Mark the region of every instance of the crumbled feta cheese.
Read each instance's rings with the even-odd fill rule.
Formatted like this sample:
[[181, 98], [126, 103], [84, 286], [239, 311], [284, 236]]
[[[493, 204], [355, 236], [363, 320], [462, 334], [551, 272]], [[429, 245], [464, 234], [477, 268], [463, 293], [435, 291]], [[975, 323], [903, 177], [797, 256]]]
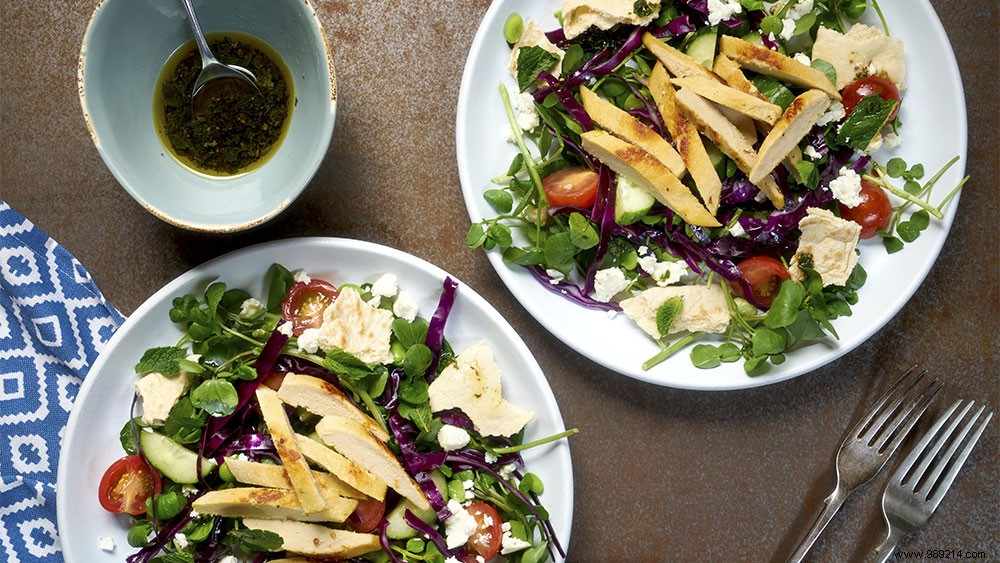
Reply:
[[173, 536], [173, 541], [177, 548], [182, 550], [188, 546], [189, 542], [187, 539], [185, 534], [178, 532]]
[[[660, 0], [648, 0], [650, 11], [644, 15], [636, 14], [636, 0], [565, 0], [561, 9], [564, 34], [567, 39], [571, 39], [592, 28], [607, 30], [619, 24], [642, 26], [650, 24], [659, 14]], [[728, 1], [739, 4], [737, 0]]]
[[466, 491], [471, 491], [474, 487], [474, 482], [470, 479], [468, 479], [462, 482], [463, 488]]
[[372, 285], [370, 292], [373, 296], [391, 298], [397, 295], [398, 289], [397, 279], [395, 275], [387, 273], [379, 277]]
[[409, 293], [405, 291], [399, 291], [392, 308], [394, 314], [398, 317], [403, 318], [411, 322], [415, 319], [419, 311], [419, 307], [417, 303]]
[[814, 0], [799, 0], [794, 6], [789, 9], [787, 15], [793, 19], [798, 20], [803, 16], [812, 12], [814, 7]]
[[318, 352], [320, 345], [320, 328], [307, 328], [297, 337], [297, 343], [299, 351], [310, 354], [314, 354]]
[[240, 317], [245, 318], [252, 318], [263, 312], [265, 308], [262, 302], [254, 298], [248, 298], [241, 304]]
[[685, 263], [681, 261], [658, 261], [654, 254], [648, 254], [639, 257], [638, 262], [639, 266], [660, 286], [665, 286], [679, 282], [681, 277], [688, 273], [688, 269]]
[[226, 555], [219, 560], [218, 563], [238, 563], [238, 561], [236, 557], [232, 555]]
[[302, 283], [307, 284], [312, 281], [310, 276], [303, 270], [300, 269], [293, 272], [293, 280], [297, 283]]
[[277, 331], [282, 334], [289, 337], [293, 336], [293, 328], [292, 323], [288, 322], [283, 322], [277, 326]]
[[882, 134], [884, 145], [890, 148], [893, 148], [900, 145], [901, 141], [901, 135], [891, 131], [888, 131]]
[[503, 137], [505, 141], [512, 144], [516, 144], [517, 141], [512, 129], [508, 123], [504, 123], [502, 127]]
[[822, 126], [832, 122], [839, 121], [846, 115], [845, 109], [843, 105], [840, 101], [833, 101], [825, 113], [817, 121], [817, 125]]
[[798, 62], [806, 66], [811, 66], [811, 60], [809, 56], [804, 53], [795, 53], [792, 58]]
[[824, 285], [843, 286], [850, 276], [858, 260], [858, 255], [855, 251], [861, 229], [859, 224], [838, 217], [828, 210], [817, 208], [807, 208], [807, 215], [798, 223], [801, 233], [798, 248], [789, 266], [789, 272], [792, 278], [799, 281], [805, 279], [805, 275], [798, 265], [802, 255], [807, 254], [811, 256], [813, 269], [819, 274]]
[[198, 518], [200, 515], [200, 513], [193, 509], [189, 512], [189, 517], [192, 519]]
[[446, 544], [449, 549], [454, 549], [467, 543], [472, 534], [474, 534], [478, 528], [478, 524], [475, 518], [458, 502], [453, 499], [448, 502], [448, 508], [452, 513], [450, 517], [445, 520], [445, 528]]
[[516, 465], [512, 462], [501, 467], [497, 471], [498, 475], [505, 480], [510, 480], [513, 473], [516, 469]]
[[102, 537], [104, 536], [98, 538], [99, 548], [103, 551], [109, 553], [113, 553], [116, 548], [116, 543], [114, 539], [110, 537]]
[[746, 233], [739, 221], [735, 221], [729, 228], [729, 234], [732, 236], [737, 237], [745, 235]]
[[190, 497], [198, 492], [199, 488], [187, 484], [181, 485], [181, 492], [185, 497]]
[[793, 37], [796, 25], [796, 21], [790, 18], [786, 18], [782, 20], [782, 29], [779, 34], [781, 38], [787, 41]]
[[546, 269], [545, 271], [549, 278], [549, 283], [554, 285], [560, 283], [565, 279], [565, 275], [561, 271], [554, 269]]
[[465, 447], [469, 443], [471, 438], [468, 432], [463, 428], [445, 423], [438, 432], [437, 439], [441, 447], [446, 451], [454, 451]]
[[611, 309], [610, 309], [606, 311], [606, 314], [609, 319], [613, 319], [617, 317], [618, 313], [618, 311]]
[[688, 285], [650, 288], [631, 298], [624, 300], [621, 304], [623, 312], [641, 328], [654, 338], [660, 338], [666, 335], [660, 333], [656, 318], [657, 310], [669, 299], [680, 296], [683, 300], [681, 310], [669, 327], [670, 334], [682, 331], [720, 333], [725, 331], [731, 320], [724, 289], [718, 284], [706, 285]]
[[881, 133], [876, 133], [874, 137], [870, 141], [868, 145], [863, 152], [870, 154], [876, 151], [881, 147], [883, 143], [883, 139]]
[[504, 522], [501, 527], [502, 531], [501, 549], [500, 554], [505, 555], [512, 553], [531, 547], [531, 544], [512, 535], [511, 532], [511, 526], [509, 522]]
[[807, 157], [813, 160], [817, 160], [821, 159], [823, 155], [816, 150], [811, 144], [807, 144], [805, 149], [803, 150], [803, 154]]
[[535, 107], [533, 95], [528, 92], [523, 92], [518, 95], [516, 103], [518, 113], [516, 119], [518, 127], [525, 132], [531, 131], [538, 127], [540, 123], [540, 116]]
[[708, 8], [708, 20], [710, 25], [714, 26], [724, 21], [730, 20], [737, 14], [741, 13], [743, 9], [739, 0], [708, 0], [707, 6]]
[[609, 302], [614, 296], [627, 288], [629, 283], [624, 274], [619, 268], [613, 267], [596, 271], [595, 275], [594, 290], [591, 296], [596, 300], [602, 302]]
[[829, 186], [835, 198], [847, 207], [852, 208], [862, 203], [862, 199], [860, 194], [861, 188], [861, 178], [855, 171], [850, 168], [845, 166], [839, 170], [838, 177], [830, 182]]
[[490, 452], [485, 452], [484, 457], [485, 460], [487, 464], [491, 464], [495, 463], [498, 459], [498, 457], [494, 454]]

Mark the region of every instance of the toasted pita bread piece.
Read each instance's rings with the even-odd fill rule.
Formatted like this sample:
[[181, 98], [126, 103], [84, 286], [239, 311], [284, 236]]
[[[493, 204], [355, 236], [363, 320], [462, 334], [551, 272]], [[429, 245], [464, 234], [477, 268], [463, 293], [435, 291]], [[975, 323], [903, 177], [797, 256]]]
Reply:
[[[292, 485], [283, 466], [255, 462], [234, 457], [227, 457], [225, 463], [237, 482], [256, 486], [284, 489], [291, 489]], [[365, 499], [369, 497], [358, 491], [330, 473], [313, 471], [312, 475], [324, 497], [334, 495], [357, 499]]]
[[801, 63], [787, 56], [777, 52], [735, 37], [723, 35], [720, 39], [720, 52], [734, 61], [743, 68], [803, 87], [821, 90], [833, 98], [840, 101], [841, 97], [835, 86], [824, 73]]
[[680, 87], [688, 87], [696, 93], [703, 97], [747, 116], [753, 119], [772, 124], [779, 118], [782, 112], [779, 106], [711, 79], [699, 76], [691, 76], [673, 79], [673, 85]]
[[650, 193], [661, 203], [680, 215], [689, 224], [700, 226], [719, 226], [720, 224], [698, 199], [661, 162], [642, 149], [602, 131], [589, 131], [582, 135], [583, 148], [617, 173], [624, 175]]
[[296, 441], [295, 436], [283, 405], [276, 392], [266, 387], [262, 386], [257, 389], [256, 394], [261, 413], [289, 479], [303, 509], [307, 512], [316, 512], [325, 508], [325, 502], [313, 477], [312, 472]]
[[662, 136], [623, 110], [602, 98], [585, 86], [580, 86], [580, 92], [581, 100], [585, 109], [592, 119], [605, 130], [618, 137], [645, 150], [659, 160], [673, 173], [680, 179], [686, 172], [685, 164], [681, 157]]
[[334, 415], [352, 419], [362, 424], [376, 437], [384, 442], [389, 439], [389, 435], [375, 420], [358, 408], [355, 403], [333, 384], [320, 378], [301, 374], [288, 373], [284, 378], [278, 392], [279, 398], [287, 404], [305, 409], [310, 412], [321, 416]]
[[[690, 121], [743, 171], [748, 175], [757, 159], [757, 155], [753, 148], [731, 122], [711, 103], [685, 87], [675, 92], [678, 106]], [[784, 198], [774, 179], [768, 176], [756, 184], [779, 210], [784, 205]]]
[[799, 142], [810, 130], [831, 104], [828, 96], [821, 90], [811, 89], [796, 97], [783, 114], [761, 145], [756, 162], [748, 177], [752, 183], [758, 182], [767, 175], [796, 148]]
[[293, 553], [309, 556], [343, 559], [359, 556], [380, 549], [378, 536], [374, 534], [367, 534], [329, 528], [321, 525], [298, 522], [267, 520], [245, 518], [242, 523], [249, 529], [273, 532], [282, 538], [283, 543], [280, 549]]
[[316, 522], [344, 522], [356, 509], [358, 501], [333, 494], [324, 495], [325, 508], [321, 511], [307, 512], [303, 510], [294, 491], [290, 489], [255, 487], [239, 487], [210, 491], [194, 500], [191, 506], [200, 513], [216, 515], [233, 518], [247, 517], [254, 518]]
[[373, 475], [339, 453], [334, 451], [318, 441], [296, 433], [296, 438], [306, 458], [330, 472], [350, 486], [367, 495], [378, 500], [384, 499], [386, 494], [387, 486], [385, 482]]
[[346, 418], [334, 416], [325, 416], [316, 426], [316, 432], [322, 441], [386, 483], [390, 487], [422, 509], [430, 509], [430, 504], [418, 485], [406, 471], [392, 452], [380, 441], [372, 437], [361, 424]]
[[663, 64], [658, 62], [654, 67], [648, 81], [649, 90], [679, 153], [684, 161], [695, 183], [702, 200], [710, 213], [715, 214], [720, 201], [721, 187], [721, 180], [705, 148], [698, 130], [681, 113], [676, 106], [675, 93]]

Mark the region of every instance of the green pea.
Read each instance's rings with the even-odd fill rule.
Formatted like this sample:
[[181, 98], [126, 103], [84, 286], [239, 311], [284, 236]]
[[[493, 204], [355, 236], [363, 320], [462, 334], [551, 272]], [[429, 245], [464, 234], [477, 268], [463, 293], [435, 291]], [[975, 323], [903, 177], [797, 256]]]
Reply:
[[518, 13], [511, 13], [505, 21], [503, 31], [506, 41], [510, 44], [516, 44], [520, 39], [523, 32], [523, 19]]
[[227, 463], [223, 463], [218, 470], [219, 477], [224, 481], [230, 483], [235, 482], [235, 478], [231, 471], [228, 467]]

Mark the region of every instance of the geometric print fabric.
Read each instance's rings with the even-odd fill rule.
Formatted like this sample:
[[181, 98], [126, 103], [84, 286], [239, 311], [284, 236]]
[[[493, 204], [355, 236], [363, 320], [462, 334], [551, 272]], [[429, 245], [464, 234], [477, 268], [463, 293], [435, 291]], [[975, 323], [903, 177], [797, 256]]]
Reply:
[[70, 411], [83, 381], [104, 345], [125, 319], [105, 300], [87, 271], [71, 254], [0, 199], [0, 559], [13, 563], [62, 562], [56, 525], [55, 486], [61, 442]]

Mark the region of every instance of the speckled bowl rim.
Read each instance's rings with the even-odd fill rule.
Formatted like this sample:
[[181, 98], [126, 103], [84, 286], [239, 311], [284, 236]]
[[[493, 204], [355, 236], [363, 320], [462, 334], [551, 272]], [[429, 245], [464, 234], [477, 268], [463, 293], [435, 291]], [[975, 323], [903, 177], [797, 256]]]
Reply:
[[[279, 202], [275, 208], [260, 216], [246, 221], [221, 224], [213, 224], [187, 221], [174, 217], [152, 205], [125, 180], [112, 159], [103, 147], [98, 134], [92, 124], [84, 86], [87, 53], [94, 22], [104, 7], [110, 0], [99, 0], [88, 21], [81, 44], [78, 60], [77, 79], [78, 93], [85, 124], [91, 139], [105, 164], [120, 185], [136, 202], [153, 215], [169, 224], [192, 231], [211, 233], [233, 233], [243, 231], [264, 224], [285, 210], [306, 188], [320, 167], [326, 156], [322, 156], [315, 162], [310, 163], [311, 173], [305, 177], [300, 186]], [[302, 0], [311, 16], [309, 20], [322, 43], [328, 67], [330, 90], [329, 118], [323, 128], [324, 134], [320, 141], [323, 145], [323, 150], [318, 154], [325, 155], [328, 150], [334, 128], [337, 102], [337, 84], [335, 68], [331, 50], [320, 20], [310, 0]]]

